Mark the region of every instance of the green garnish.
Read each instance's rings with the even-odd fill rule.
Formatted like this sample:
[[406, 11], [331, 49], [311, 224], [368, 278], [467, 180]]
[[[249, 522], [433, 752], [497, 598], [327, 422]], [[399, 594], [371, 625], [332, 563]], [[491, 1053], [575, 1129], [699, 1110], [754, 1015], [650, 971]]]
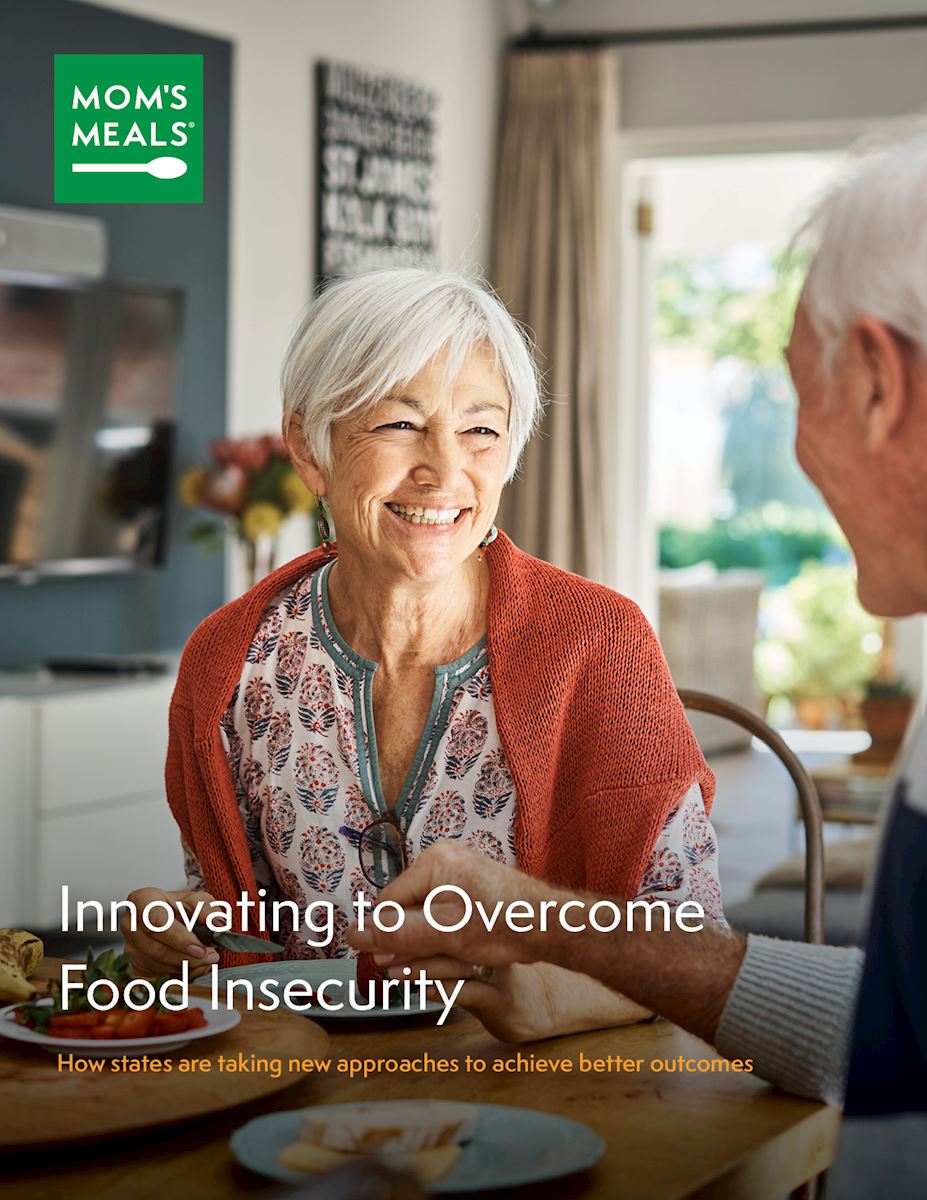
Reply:
[[[83, 975], [83, 985], [79, 991], [70, 990], [67, 1010], [63, 1006], [59, 981], [50, 981], [46, 996], [20, 1005], [18, 1011], [20, 1022], [39, 1033], [47, 1033], [50, 1019], [65, 1012], [74, 1013], [93, 1010], [87, 995], [88, 987], [99, 980], [110, 980], [122, 994], [133, 977], [130, 972], [132, 957], [129, 953], [117, 954], [115, 949], [110, 948], [95, 957], [92, 948], [88, 948], [86, 958], [86, 969]], [[156, 993], [168, 977], [163, 977], [152, 981]], [[163, 1005], [156, 1003], [155, 1010], [163, 1010]], [[49, 997], [53, 1000], [51, 1004], [44, 1003]]]

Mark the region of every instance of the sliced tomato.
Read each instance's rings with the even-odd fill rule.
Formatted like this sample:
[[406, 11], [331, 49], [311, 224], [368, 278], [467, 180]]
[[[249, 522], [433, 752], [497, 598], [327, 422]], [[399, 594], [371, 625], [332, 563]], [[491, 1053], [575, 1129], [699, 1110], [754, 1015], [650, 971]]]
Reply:
[[91, 1040], [108, 1040], [118, 1038], [118, 1032], [116, 1026], [105, 1023], [84, 1031], [72, 1031], [68, 1033], [68, 1037], [72, 1036], [85, 1037]]
[[148, 1010], [134, 1011], [130, 1010], [123, 1013], [118, 1026], [117, 1036], [121, 1038], [142, 1038], [150, 1035], [156, 1018], [154, 1013], [149, 1009]]
[[156, 1035], [171, 1035], [183, 1032], [188, 1028], [186, 1011], [179, 1012], [161, 1012], [156, 1016], [152, 1033]]
[[49, 1021], [49, 1032], [56, 1033], [85, 1028], [92, 1028], [102, 1024], [107, 1020], [107, 1013], [94, 1011], [69, 1014], [63, 1014], [52, 1017]]

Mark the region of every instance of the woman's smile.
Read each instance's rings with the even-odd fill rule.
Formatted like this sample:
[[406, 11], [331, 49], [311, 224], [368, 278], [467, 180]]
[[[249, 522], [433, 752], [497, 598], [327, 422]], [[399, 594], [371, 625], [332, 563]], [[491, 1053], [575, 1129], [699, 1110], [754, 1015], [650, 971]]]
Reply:
[[325, 473], [309, 460], [302, 461], [307, 486], [324, 497], [334, 525], [341, 560], [336, 586], [353, 572], [355, 584], [380, 590], [408, 583], [416, 596], [424, 582], [448, 588], [458, 599], [470, 584], [472, 566], [496, 516], [509, 458], [509, 419], [511, 403], [506, 380], [490, 348], [481, 345], [469, 353], [451, 376], [448, 370], [448, 350], [443, 350], [407, 381], [361, 412], [334, 424], [331, 433], [332, 468]]
[[387, 502], [386, 507], [390, 513], [401, 520], [404, 524], [436, 531], [449, 531], [469, 509], [418, 506]]

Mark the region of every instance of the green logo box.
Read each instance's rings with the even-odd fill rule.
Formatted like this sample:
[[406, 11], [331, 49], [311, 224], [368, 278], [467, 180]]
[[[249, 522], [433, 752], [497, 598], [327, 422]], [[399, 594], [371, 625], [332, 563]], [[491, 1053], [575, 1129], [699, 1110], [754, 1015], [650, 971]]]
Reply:
[[203, 55], [169, 54], [55, 54], [54, 85], [54, 202], [72, 204], [203, 203]]

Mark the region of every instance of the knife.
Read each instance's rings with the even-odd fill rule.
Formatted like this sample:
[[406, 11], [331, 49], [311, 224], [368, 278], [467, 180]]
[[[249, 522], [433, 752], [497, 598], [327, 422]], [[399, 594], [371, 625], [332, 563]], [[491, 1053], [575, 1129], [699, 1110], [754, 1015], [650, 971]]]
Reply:
[[215, 932], [204, 923], [196, 923], [193, 928], [193, 932], [205, 946], [215, 945], [234, 952], [279, 955], [285, 953], [285, 948], [271, 941], [245, 934], [233, 932]]

